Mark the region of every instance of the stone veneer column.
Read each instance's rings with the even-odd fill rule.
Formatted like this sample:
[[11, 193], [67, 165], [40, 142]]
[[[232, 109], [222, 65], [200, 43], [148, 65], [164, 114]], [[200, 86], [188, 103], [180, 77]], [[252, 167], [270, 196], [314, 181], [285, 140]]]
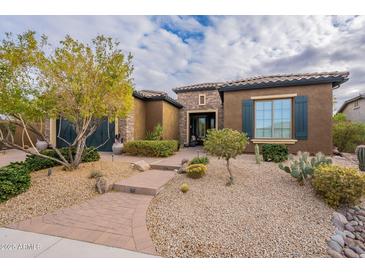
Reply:
[[134, 123], [135, 119], [134, 115], [134, 111], [133, 111], [125, 118], [123, 118], [119, 120], [119, 131], [124, 141], [125, 142], [126, 142], [134, 140]]

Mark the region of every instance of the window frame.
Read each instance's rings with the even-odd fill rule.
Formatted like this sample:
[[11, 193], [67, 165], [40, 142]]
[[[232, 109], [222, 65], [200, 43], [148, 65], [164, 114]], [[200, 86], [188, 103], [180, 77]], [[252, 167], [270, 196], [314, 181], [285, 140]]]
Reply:
[[[282, 98], [272, 98], [258, 99], [254, 100], [254, 129], [254, 139], [259, 140], [292, 140], [294, 127], [293, 126], [294, 117], [293, 110], [293, 97], [284, 97]], [[274, 113], [274, 101], [278, 101], [279, 100], [290, 100], [290, 132], [289, 137], [285, 138], [281, 137], [274, 137], [274, 118], [275, 120]], [[256, 103], [258, 102], [271, 102], [272, 105], [271, 110], [271, 129], [272, 137], [258, 137], [256, 134], [256, 129], [257, 131], [256, 124]]]
[[355, 109], [359, 108], [359, 100], [355, 100], [354, 102], [354, 106], [353, 109]]
[[[199, 106], [206, 105], [206, 94], [199, 94], [198, 99], [198, 104]], [[205, 102], [201, 103], [201, 98], [205, 98], [202, 100]]]

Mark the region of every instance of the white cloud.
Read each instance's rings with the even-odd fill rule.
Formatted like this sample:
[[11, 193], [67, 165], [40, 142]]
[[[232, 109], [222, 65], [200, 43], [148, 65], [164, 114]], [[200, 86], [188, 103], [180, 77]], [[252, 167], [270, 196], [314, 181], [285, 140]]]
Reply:
[[364, 91], [365, 57], [365, 16], [210, 16], [208, 24], [202, 24], [196, 17], [164, 16], [40, 16], [1, 16], [0, 21], [0, 36], [9, 31], [16, 33], [31, 29], [49, 36], [51, 42], [56, 45], [67, 33], [85, 42], [89, 41], [99, 33], [114, 37], [120, 41], [122, 50], [133, 52], [135, 69], [134, 77], [137, 89], [155, 89], [171, 91], [172, 87], [199, 82], [229, 80], [252, 75], [337, 70], [349, 70], [351, 79], [339, 89], [335, 91], [339, 104], [346, 98], [359, 91]]

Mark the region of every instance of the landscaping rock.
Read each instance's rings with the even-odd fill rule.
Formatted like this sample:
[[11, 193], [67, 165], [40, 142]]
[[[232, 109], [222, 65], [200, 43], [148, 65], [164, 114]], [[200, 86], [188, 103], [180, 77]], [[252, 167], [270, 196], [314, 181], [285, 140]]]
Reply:
[[365, 258], [365, 254], [361, 254], [360, 257], [361, 258]]
[[328, 242], [328, 246], [332, 249], [339, 253], [341, 253], [342, 249], [342, 247], [337, 242], [333, 240], [329, 240]]
[[365, 254], [365, 251], [361, 248], [358, 246], [354, 246], [356, 247], [350, 248], [354, 251], [358, 254], [358, 255]]
[[336, 234], [332, 236], [331, 239], [336, 242], [342, 247], [343, 247], [345, 243], [343, 237], [341, 235], [337, 234]]
[[143, 160], [139, 160], [141, 161], [138, 161], [134, 163], [133, 164], [134, 168], [136, 168], [138, 170], [144, 172], [142, 171], [146, 171], [150, 169], [150, 165], [145, 161]]
[[188, 162], [186, 162], [179, 168], [181, 169], [178, 169], [177, 173], [182, 174], [188, 172], [186, 171], [188, 166]]
[[344, 230], [344, 232], [345, 236], [351, 238], [351, 239], [355, 239], [355, 235], [351, 232], [347, 230]]
[[348, 222], [345, 216], [342, 214], [338, 212], [335, 212], [333, 215], [333, 220], [337, 220], [344, 224], [347, 224]]
[[352, 249], [346, 248], [344, 248], [344, 253], [346, 257], [351, 258], [359, 258], [359, 255], [355, 253]]
[[108, 185], [106, 179], [102, 177], [98, 177], [97, 179], [96, 177], [96, 188], [99, 194], [103, 194], [107, 192], [108, 190]]
[[328, 248], [328, 253], [331, 257], [336, 258], [344, 258], [344, 256], [334, 250], [330, 248]]
[[345, 229], [351, 232], [354, 232], [355, 231], [354, 227], [350, 224], [349, 223], [345, 225]]

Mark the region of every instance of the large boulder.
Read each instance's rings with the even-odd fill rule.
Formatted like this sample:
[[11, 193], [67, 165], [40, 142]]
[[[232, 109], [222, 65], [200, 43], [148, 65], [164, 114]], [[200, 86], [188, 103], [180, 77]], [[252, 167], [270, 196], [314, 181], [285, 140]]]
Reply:
[[134, 168], [138, 170], [144, 172], [142, 171], [146, 171], [150, 169], [150, 165], [145, 161], [143, 160], [139, 160], [141, 161], [138, 161], [134, 163], [133, 164]]

